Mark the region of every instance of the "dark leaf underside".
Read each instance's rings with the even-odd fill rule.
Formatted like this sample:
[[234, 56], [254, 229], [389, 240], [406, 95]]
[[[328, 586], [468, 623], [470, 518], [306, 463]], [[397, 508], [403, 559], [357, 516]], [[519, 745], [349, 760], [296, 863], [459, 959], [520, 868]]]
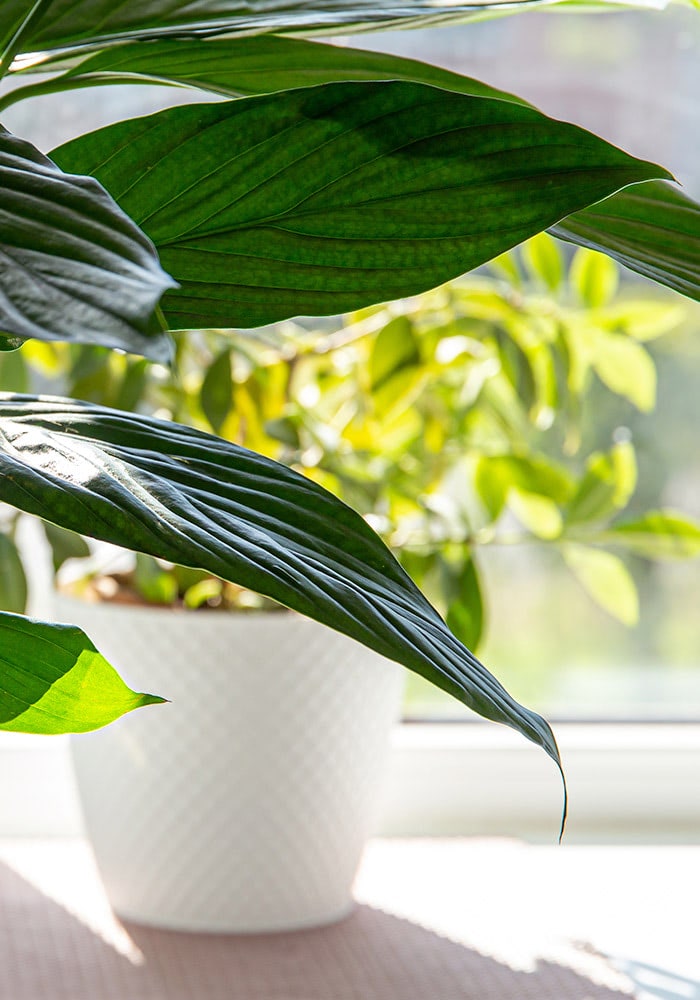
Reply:
[[171, 355], [169, 342], [155, 311], [163, 292], [175, 284], [161, 268], [152, 245], [93, 178], [65, 174], [31, 145], [2, 129], [0, 137], [0, 333], [22, 339], [32, 338], [96, 343], [165, 360]]

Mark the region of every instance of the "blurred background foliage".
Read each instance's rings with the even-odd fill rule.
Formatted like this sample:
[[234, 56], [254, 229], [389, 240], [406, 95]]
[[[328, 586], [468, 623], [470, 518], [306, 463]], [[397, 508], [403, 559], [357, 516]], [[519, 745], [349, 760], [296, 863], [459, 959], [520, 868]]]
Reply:
[[[639, 283], [620, 290], [618, 267], [606, 257], [583, 249], [572, 254], [543, 234], [480, 272], [418, 297], [331, 320], [289, 322], [255, 331], [188, 335], [177, 339], [175, 371], [99, 348], [34, 342], [0, 357], [0, 378], [8, 390], [54, 393], [175, 420], [213, 432], [295, 467], [331, 490], [364, 515], [463, 641], [484, 655], [516, 693], [554, 709], [565, 703], [568, 714], [587, 714], [577, 697], [581, 671], [634, 662], [638, 674], [622, 688], [653, 715], [656, 695], [637, 668], [667, 661], [684, 666], [684, 635], [694, 615], [693, 595], [669, 612], [667, 591], [658, 588], [659, 561], [684, 560], [700, 554], [700, 528], [690, 515], [667, 508], [666, 496], [693, 452], [694, 427], [682, 418], [700, 374], [700, 355], [690, 334], [699, 322], [694, 304]], [[261, 599], [198, 572], [167, 566], [140, 555], [132, 567], [108, 579], [111, 589], [126, 587], [146, 601], [215, 607], [256, 607]], [[1, 539], [0, 605], [10, 610], [23, 610], [27, 597], [26, 576], [15, 541], [17, 517], [9, 511]], [[82, 538], [46, 525], [55, 568], [90, 551]], [[409, 709], [420, 716], [444, 711], [440, 694], [411, 679]], [[670, 377], [674, 388], [650, 421], [658, 390]], [[625, 634], [639, 619], [640, 594], [645, 607], [643, 628]], [[610, 670], [599, 675], [609, 689]]]

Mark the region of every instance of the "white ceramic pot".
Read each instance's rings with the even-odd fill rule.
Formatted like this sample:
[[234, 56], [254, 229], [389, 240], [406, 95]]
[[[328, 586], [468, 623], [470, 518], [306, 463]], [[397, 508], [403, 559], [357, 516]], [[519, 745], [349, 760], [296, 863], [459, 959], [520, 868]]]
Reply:
[[293, 613], [216, 613], [85, 603], [58, 596], [57, 618], [80, 625], [133, 688], [166, 696], [172, 703], [138, 710], [101, 731], [73, 738], [72, 749], [85, 823], [110, 901], [118, 915], [138, 922], [185, 930], [227, 932], [271, 931], [324, 924], [342, 918], [352, 907], [351, 887], [364, 844], [374, 821], [391, 726], [398, 716], [403, 685], [403, 669], [345, 637]]

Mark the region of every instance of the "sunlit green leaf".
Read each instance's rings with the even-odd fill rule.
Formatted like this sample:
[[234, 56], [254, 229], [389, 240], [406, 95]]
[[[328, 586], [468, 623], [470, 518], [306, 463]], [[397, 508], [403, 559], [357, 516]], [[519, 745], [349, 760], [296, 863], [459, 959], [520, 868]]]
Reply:
[[547, 540], [556, 538], [561, 534], [563, 522], [561, 511], [555, 502], [548, 497], [520, 489], [514, 489], [511, 493], [509, 499], [509, 505], [522, 524], [538, 537]]
[[588, 458], [584, 475], [568, 507], [566, 518], [568, 523], [602, 520], [608, 518], [626, 506], [634, 492], [637, 482], [637, 466], [635, 450], [630, 441], [620, 441], [607, 453], [595, 452]]
[[604, 254], [585, 249], [579, 249], [575, 254], [570, 269], [570, 281], [583, 305], [593, 309], [599, 308], [609, 303], [616, 293], [619, 282], [619, 273], [616, 264]]
[[599, 316], [599, 320], [623, 331], [628, 335], [642, 342], [646, 342], [667, 334], [679, 326], [686, 317], [687, 311], [682, 303], [678, 302], [675, 296], [664, 301], [644, 300], [628, 300], [608, 306]]
[[685, 515], [668, 510], [648, 511], [640, 518], [615, 524], [601, 534], [601, 540], [608, 544], [622, 547], [635, 554], [650, 559], [678, 559], [693, 558], [700, 555], [700, 524]]
[[563, 261], [561, 252], [555, 240], [546, 233], [540, 233], [524, 244], [522, 251], [525, 262], [532, 277], [540, 281], [551, 291], [556, 291], [561, 284], [563, 276]]
[[571, 498], [573, 487], [572, 478], [565, 468], [541, 455], [533, 454], [527, 457], [514, 455], [480, 455], [474, 463], [474, 484], [479, 496], [494, 521], [498, 517], [507, 501], [512, 488], [531, 494], [538, 494], [559, 504], [564, 504]]
[[163, 698], [132, 692], [81, 630], [71, 625], [51, 624], [8, 613], [0, 613], [0, 639], [2, 651], [0, 682], [0, 730], [43, 734], [84, 732], [102, 727], [129, 711], [143, 706], [162, 702]]
[[643, 412], [652, 411], [656, 401], [656, 370], [653, 360], [642, 345], [623, 334], [596, 331], [591, 333], [589, 341], [590, 361], [597, 375], [610, 390], [627, 399]]
[[605, 610], [624, 624], [630, 626], [636, 624], [639, 617], [639, 603], [637, 591], [634, 581], [623, 562], [617, 557], [602, 550], [583, 545], [567, 544], [562, 550], [565, 561], [589, 595]]

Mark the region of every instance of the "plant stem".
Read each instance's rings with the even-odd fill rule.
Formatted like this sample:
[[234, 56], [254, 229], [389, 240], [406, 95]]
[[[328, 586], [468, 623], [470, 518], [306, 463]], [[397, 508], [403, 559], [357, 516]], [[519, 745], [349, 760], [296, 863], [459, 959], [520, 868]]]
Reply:
[[12, 32], [3, 45], [0, 55], [0, 78], [5, 76], [21, 46], [24, 37], [29, 28], [44, 16], [54, 0], [36, 0], [31, 8], [17, 27]]

